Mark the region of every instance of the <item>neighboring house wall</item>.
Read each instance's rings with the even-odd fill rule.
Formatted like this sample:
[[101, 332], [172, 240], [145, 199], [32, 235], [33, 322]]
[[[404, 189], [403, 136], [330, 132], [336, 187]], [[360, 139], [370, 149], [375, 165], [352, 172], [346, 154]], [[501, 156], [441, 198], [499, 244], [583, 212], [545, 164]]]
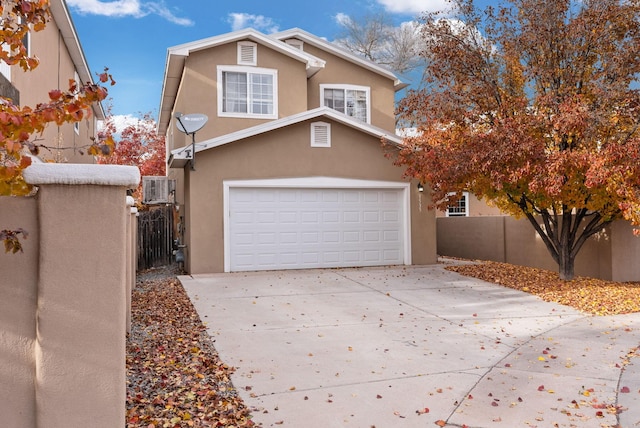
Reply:
[[[450, 217], [437, 219], [437, 251], [439, 255], [472, 259], [496, 261], [557, 271], [558, 267], [551, 257], [543, 242], [527, 219], [518, 219], [508, 216], [487, 216], [471, 218]], [[616, 281], [640, 281], [640, 238], [634, 236], [631, 225], [624, 221], [618, 221], [607, 227], [601, 232], [588, 240], [576, 258], [575, 271], [577, 275], [592, 277]]]
[[[38, 103], [49, 102], [48, 92], [54, 89], [68, 90], [69, 80], [78, 79], [83, 82], [93, 81], [93, 77], [87, 67], [67, 9], [63, 0], [51, 0], [52, 19], [48, 23], [44, 30], [30, 33], [29, 44], [31, 54], [38, 57], [40, 61], [39, 66], [33, 70], [26, 72], [17, 65], [11, 66], [11, 81], [20, 94], [19, 105], [24, 106], [35, 107]], [[94, 163], [94, 157], [82, 154], [92, 142], [91, 138], [96, 136], [96, 119], [104, 119], [104, 113], [100, 105], [94, 105], [91, 116], [76, 124], [69, 123], [58, 126], [54, 123], [48, 125], [42, 136], [32, 136], [38, 139], [38, 143], [51, 149], [41, 149], [40, 155], [42, 159], [60, 162], [83, 163]]]
[[[502, 216], [505, 214], [496, 207], [490, 206], [485, 201], [478, 198], [474, 195], [467, 192], [465, 192], [466, 198], [466, 202], [468, 205], [468, 217], [487, 216]], [[436, 210], [436, 217], [448, 217], [449, 215], [444, 211]]]

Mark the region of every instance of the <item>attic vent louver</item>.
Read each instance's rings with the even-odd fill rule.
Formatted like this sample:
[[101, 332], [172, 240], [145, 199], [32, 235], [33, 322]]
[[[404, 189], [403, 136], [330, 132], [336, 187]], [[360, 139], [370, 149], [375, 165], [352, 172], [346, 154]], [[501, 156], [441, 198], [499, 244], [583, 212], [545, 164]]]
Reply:
[[239, 65], [250, 65], [254, 66], [257, 65], [257, 44], [250, 42], [238, 42], [238, 56], [237, 60]]
[[321, 122], [315, 122], [311, 124], [311, 147], [331, 147], [331, 128], [329, 123]]
[[297, 39], [287, 39], [286, 38], [285, 43], [291, 46], [297, 48], [295, 49], [303, 50], [303, 42]]

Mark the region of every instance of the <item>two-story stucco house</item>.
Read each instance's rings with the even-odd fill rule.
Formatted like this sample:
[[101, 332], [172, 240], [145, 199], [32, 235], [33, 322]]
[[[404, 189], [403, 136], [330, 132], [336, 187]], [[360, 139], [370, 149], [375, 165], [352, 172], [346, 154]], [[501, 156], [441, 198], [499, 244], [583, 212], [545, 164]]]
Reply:
[[[38, 103], [49, 102], [48, 93], [54, 89], [68, 90], [70, 78], [80, 82], [94, 82], [92, 73], [89, 68], [68, 9], [64, 0], [50, 0], [51, 19], [42, 31], [31, 31], [26, 38], [27, 47], [30, 55], [38, 57], [41, 63], [33, 70], [26, 72], [18, 65], [8, 66], [5, 62], [0, 63], [0, 96], [12, 99], [15, 105], [35, 107]], [[44, 160], [52, 160], [57, 162], [94, 163], [94, 157], [82, 154], [91, 143], [97, 132], [97, 121], [104, 119], [104, 112], [100, 104], [93, 104], [92, 115], [77, 123], [58, 126], [51, 124], [46, 128], [42, 136], [36, 135], [39, 144], [50, 148], [41, 150], [39, 156]]]
[[[167, 134], [170, 177], [177, 179], [176, 199], [181, 217], [187, 269], [190, 273], [436, 263], [435, 214], [427, 209], [427, 194], [419, 192], [418, 185], [403, 178], [403, 171], [384, 155], [383, 139], [393, 144], [402, 144], [395, 134], [394, 95], [405, 86], [393, 73], [300, 29], [266, 35], [252, 28], [168, 48], [158, 125], [160, 133]], [[206, 115], [209, 121], [193, 136], [179, 131], [176, 116]]]

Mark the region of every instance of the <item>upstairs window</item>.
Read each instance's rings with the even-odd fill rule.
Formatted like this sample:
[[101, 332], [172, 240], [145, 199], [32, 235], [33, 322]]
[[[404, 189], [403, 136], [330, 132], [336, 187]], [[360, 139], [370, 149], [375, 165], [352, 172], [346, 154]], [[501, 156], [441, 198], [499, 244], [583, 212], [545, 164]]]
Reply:
[[321, 85], [321, 105], [334, 109], [364, 122], [370, 123], [370, 89], [366, 87], [350, 85]]
[[277, 119], [277, 70], [241, 67], [218, 67], [218, 116], [235, 117], [246, 117], [270, 119]]
[[[447, 207], [446, 215], [447, 217], [460, 216], [469, 216], [469, 196], [468, 192], [463, 192], [461, 197], [454, 204]], [[449, 195], [455, 195], [453, 192]]]

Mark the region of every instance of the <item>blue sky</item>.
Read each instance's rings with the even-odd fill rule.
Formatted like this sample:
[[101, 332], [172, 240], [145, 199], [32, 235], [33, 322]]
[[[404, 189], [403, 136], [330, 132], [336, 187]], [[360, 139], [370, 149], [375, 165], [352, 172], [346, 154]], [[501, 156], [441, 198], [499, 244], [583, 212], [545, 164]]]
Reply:
[[329, 0], [317, 1], [269, 0], [118, 0], [114, 1], [84, 0], [66, 0], [89, 65], [94, 75], [107, 66], [117, 82], [115, 86], [108, 88], [114, 115], [140, 116], [149, 112], [156, 118], [159, 105], [167, 48], [177, 45], [249, 27], [268, 33], [298, 27], [329, 40], [333, 40], [341, 33], [337, 18], [344, 15], [355, 18], [385, 10], [396, 24], [414, 19], [424, 10], [437, 10], [445, 8], [445, 0]]

